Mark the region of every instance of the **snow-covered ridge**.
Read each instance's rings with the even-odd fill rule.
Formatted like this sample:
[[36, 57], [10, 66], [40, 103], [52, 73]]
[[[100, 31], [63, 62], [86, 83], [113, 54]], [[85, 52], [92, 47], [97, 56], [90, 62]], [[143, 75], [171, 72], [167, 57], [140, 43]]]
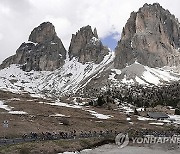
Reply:
[[[165, 83], [171, 82], [172, 81], [176, 81], [180, 79], [180, 74], [176, 73], [173, 72], [172, 69], [162, 68], [151, 68], [147, 66], [145, 66], [137, 62], [136, 62], [131, 65], [121, 70], [112, 69], [111, 72], [110, 76], [109, 74], [109, 78], [112, 82], [115, 81], [120, 83], [129, 84], [135, 84], [135, 83], [148, 85], [152, 84], [155, 85], [159, 85]], [[116, 77], [114, 76], [119, 75], [120, 77], [121, 78], [117, 81]]]
[[[109, 54], [105, 56], [103, 61], [99, 64], [94, 64], [93, 62], [89, 62], [85, 64], [79, 63], [74, 57], [72, 60], [66, 59], [66, 61], [64, 65], [60, 68], [52, 72], [48, 71], [37, 71], [25, 72], [19, 68], [21, 67], [17, 65], [12, 65], [9, 67], [2, 70], [0, 70], [0, 89], [6, 90], [14, 92], [20, 92], [20, 93], [24, 91], [33, 94], [44, 94], [49, 95], [49, 93], [52, 97], [52, 94], [56, 95], [56, 96], [68, 93], [74, 93], [81, 87], [89, 82], [91, 78], [94, 74], [103, 70], [107, 64], [108, 64], [113, 61], [114, 57], [114, 53], [113, 52], [109, 52]], [[89, 79], [86, 81], [87, 77]]]

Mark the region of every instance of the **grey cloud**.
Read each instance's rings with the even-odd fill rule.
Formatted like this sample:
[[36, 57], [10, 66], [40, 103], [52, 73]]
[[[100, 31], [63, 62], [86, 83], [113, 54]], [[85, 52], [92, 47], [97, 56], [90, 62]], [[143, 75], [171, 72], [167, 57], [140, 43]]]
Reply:
[[27, 11], [32, 7], [29, 1], [30, 0], [1, 0], [1, 2], [0, 3], [4, 5], [9, 7], [11, 9], [16, 12], [22, 12]]

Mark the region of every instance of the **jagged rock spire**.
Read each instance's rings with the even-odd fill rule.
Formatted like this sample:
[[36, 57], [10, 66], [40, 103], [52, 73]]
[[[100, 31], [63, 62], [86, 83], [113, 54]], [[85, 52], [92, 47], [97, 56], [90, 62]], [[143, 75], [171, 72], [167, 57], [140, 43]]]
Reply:
[[82, 63], [91, 62], [99, 63], [103, 60], [104, 56], [108, 54], [108, 49], [102, 45], [102, 43], [98, 38], [98, 36], [96, 28], [95, 28], [93, 33], [91, 26], [87, 25], [89, 26], [82, 27], [75, 35], [73, 33], [69, 49], [69, 56], [71, 60], [74, 57], [78, 58], [78, 61]]
[[98, 38], [97, 29], [95, 27], [93, 32], [94, 36], [94, 37]]

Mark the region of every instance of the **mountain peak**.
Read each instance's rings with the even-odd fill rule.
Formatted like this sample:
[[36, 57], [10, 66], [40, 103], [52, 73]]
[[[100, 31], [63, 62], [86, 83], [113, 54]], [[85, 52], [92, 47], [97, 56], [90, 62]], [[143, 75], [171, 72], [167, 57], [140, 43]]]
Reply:
[[71, 60], [74, 57], [78, 58], [78, 61], [82, 63], [90, 62], [99, 63], [103, 60], [104, 56], [108, 54], [108, 49], [102, 45], [102, 43], [98, 38], [96, 27], [93, 32], [91, 26], [88, 25], [79, 29], [77, 33], [72, 35], [72, 37], [69, 49], [69, 55]]
[[150, 7], [162, 8], [162, 7], [159, 3], [155, 3], [151, 4], [146, 3], [143, 5], [144, 6], [139, 9], [143, 8]]
[[118, 68], [123, 68], [127, 65], [129, 65], [137, 61], [142, 64], [151, 67], [175, 66], [180, 65], [180, 53], [177, 51], [180, 46], [180, 25], [177, 19], [169, 11], [164, 9], [157, 2], [153, 4], [146, 4], [136, 12], [132, 12], [131, 15], [123, 29], [121, 39], [118, 43], [116, 50], [115, 67]]
[[52, 23], [48, 22], [41, 23], [38, 27], [34, 28], [29, 37], [30, 42], [24, 43], [22, 43], [18, 49], [17, 48], [16, 54], [10, 57], [3, 61], [3, 62], [0, 66], [0, 68], [4, 68], [9, 66], [12, 64], [19, 64], [21, 65], [23, 70], [25, 71], [29, 71], [33, 70], [38, 71], [52, 71], [60, 67], [65, 63], [66, 55], [66, 51], [62, 42], [58, 36], [56, 34], [55, 29]]
[[34, 29], [31, 33], [28, 40], [35, 43], [40, 43], [53, 40], [53, 39], [56, 35], [55, 29], [53, 24], [49, 22], [45, 22], [41, 24], [38, 27], [34, 28]]

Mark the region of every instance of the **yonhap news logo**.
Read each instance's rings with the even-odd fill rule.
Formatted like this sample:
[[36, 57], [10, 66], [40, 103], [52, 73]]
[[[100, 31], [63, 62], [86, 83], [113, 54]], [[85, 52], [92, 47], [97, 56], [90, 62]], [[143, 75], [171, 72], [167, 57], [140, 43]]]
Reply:
[[121, 133], [117, 135], [115, 139], [115, 143], [121, 148], [123, 148], [129, 144], [129, 138], [128, 134], [125, 134]]
[[171, 144], [178, 144], [179, 146], [180, 142], [180, 136], [178, 135], [168, 136], [170, 137], [166, 136], [159, 136], [155, 137], [157, 136], [147, 135], [149, 136], [141, 137], [132, 137], [132, 143], [135, 144], [133, 143], [140, 144], [168, 144], [166, 143]]
[[126, 134], [121, 133], [117, 135], [115, 139], [115, 143], [121, 148], [123, 148], [128, 145], [130, 140], [131, 140], [132, 145], [133, 144], [168, 144], [166, 143], [171, 144], [178, 144], [179, 146], [180, 142], [180, 135], [164, 136], [160, 136], [146, 135], [142, 137], [132, 137], [129, 139], [128, 133]]

